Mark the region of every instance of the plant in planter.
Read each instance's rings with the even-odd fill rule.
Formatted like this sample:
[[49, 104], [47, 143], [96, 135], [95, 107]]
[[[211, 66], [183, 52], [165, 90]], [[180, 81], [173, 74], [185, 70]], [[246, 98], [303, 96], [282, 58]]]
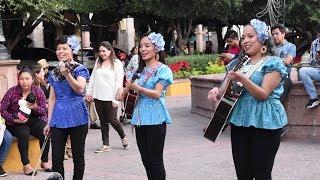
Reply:
[[226, 72], [226, 67], [218, 62], [219, 63], [212, 62], [208, 62], [208, 66], [206, 68], [206, 74], [215, 74], [222, 73]]

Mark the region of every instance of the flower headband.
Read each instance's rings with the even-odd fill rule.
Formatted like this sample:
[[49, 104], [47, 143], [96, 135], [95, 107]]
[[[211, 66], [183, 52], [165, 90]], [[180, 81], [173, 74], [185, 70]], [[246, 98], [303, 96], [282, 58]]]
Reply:
[[80, 43], [76, 36], [74, 35], [67, 37], [67, 44], [71, 47], [73, 54], [77, 54], [81, 47]]
[[268, 29], [266, 23], [261, 21], [257, 19], [253, 19], [250, 21], [250, 25], [254, 28], [254, 30], [257, 32], [259, 41], [263, 43], [265, 40], [269, 39], [270, 35], [269, 37]]
[[157, 33], [157, 34], [153, 32], [151, 33], [147, 36], [154, 45], [155, 43], [155, 48], [157, 52], [162, 51], [164, 50], [165, 40], [164, 42], [163, 36], [159, 33]]

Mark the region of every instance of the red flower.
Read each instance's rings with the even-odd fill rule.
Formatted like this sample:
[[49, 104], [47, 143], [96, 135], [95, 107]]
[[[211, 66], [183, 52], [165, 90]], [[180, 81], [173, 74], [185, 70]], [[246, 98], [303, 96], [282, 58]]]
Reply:
[[182, 70], [190, 70], [190, 65], [188, 61], [184, 60], [180, 61], [179, 61], [173, 64], [170, 64], [168, 65], [170, 68], [174, 73]]

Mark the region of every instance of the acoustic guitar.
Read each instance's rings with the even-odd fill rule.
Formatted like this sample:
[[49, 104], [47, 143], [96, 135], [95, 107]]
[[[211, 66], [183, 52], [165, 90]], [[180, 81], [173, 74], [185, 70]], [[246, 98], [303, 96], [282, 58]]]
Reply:
[[[124, 113], [126, 117], [126, 119], [131, 119], [132, 117], [135, 106], [138, 99], [138, 93], [132, 90], [129, 90], [129, 91], [125, 98], [124, 103]], [[140, 74], [136, 74], [132, 77], [131, 81], [133, 82], [138, 78], [140, 77]]]
[[[239, 83], [233, 82], [227, 78], [226, 77], [222, 84], [221, 88], [224, 87], [226, 88], [223, 91], [221, 99], [220, 99], [211, 119], [211, 120], [206, 129], [204, 135], [204, 137], [214, 142], [215, 142], [217, 138], [224, 129], [226, 129], [227, 125], [228, 125], [227, 120], [233, 108], [242, 92], [243, 89]], [[242, 67], [245, 62], [248, 62], [249, 58], [244, 52], [241, 52], [238, 57], [236, 65], [231, 69], [235, 71], [238, 70]]]
[[[139, 96], [138, 92], [132, 91], [134, 90], [129, 90], [129, 91], [126, 97], [125, 96], [124, 107], [124, 112], [126, 116], [127, 119], [131, 119], [133, 114], [134, 109]], [[153, 75], [154, 75], [156, 71], [161, 65], [162, 64], [158, 62], [158, 63], [155, 68], [154, 68], [146, 74], [146, 76], [144, 80], [143, 79], [143, 84]], [[141, 74], [139, 73], [135, 73], [130, 81], [133, 82], [137, 79], [140, 78]]]

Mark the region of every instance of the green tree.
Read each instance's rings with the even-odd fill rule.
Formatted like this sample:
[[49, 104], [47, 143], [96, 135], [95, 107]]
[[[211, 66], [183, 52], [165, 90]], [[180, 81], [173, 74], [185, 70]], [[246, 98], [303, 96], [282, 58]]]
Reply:
[[298, 27], [304, 30], [310, 30], [315, 24], [320, 23], [320, 11], [319, 9], [320, 5], [320, 1], [318, 0], [289, 0], [288, 2], [287, 0], [286, 11], [284, 18], [284, 23], [292, 27]]
[[19, 42], [23, 38], [30, 34], [39, 23], [44, 20], [49, 21], [55, 22], [57, 23], [64, 19], [60, 12], [66, 9], [66, 6], [60, 3], [56, 0], [49, 0], [51, 1], [43, 0], [2, 0], [1, 3], [2, 11], [3, 9], [2, 16], [3, 19], [7, 19], [9, 18], [15, 21], [3, 21], [5, 31], [6, 41], [6, 46], [10, 52]]

